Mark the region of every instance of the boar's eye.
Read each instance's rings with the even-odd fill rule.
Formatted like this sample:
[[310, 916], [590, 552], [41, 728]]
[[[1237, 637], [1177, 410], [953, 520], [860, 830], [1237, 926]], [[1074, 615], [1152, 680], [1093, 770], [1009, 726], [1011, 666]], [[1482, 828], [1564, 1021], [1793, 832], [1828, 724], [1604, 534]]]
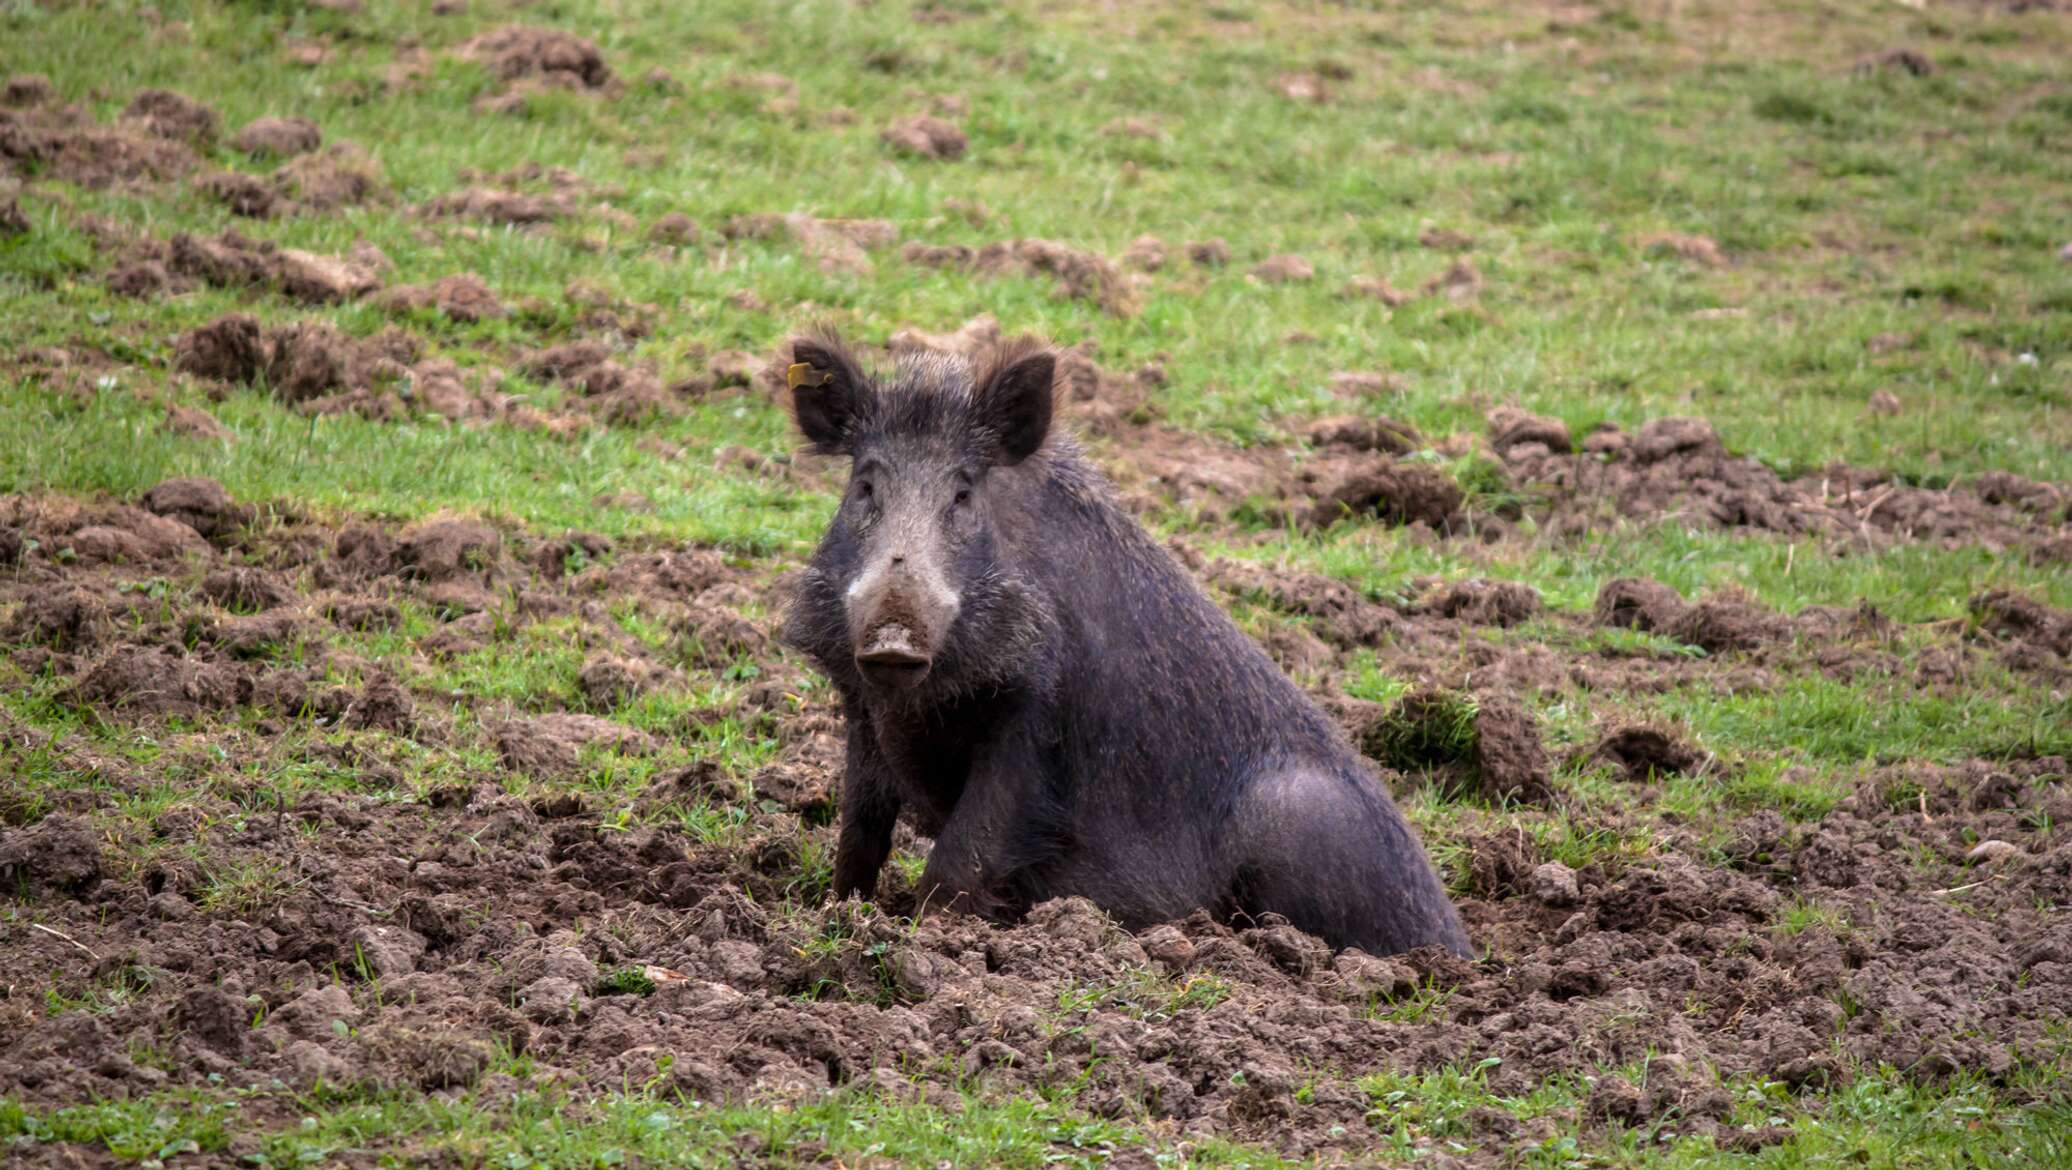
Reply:
[[970, 488], [959, 488], [956, 492], [953, 498], [954, 505], [964, 505], [969, 502], [972, 494]]
[[854, 490], [857, 499], [867, 502], [872, 501], [874, 494], [873, 484], [868, 480], [857, 480]]

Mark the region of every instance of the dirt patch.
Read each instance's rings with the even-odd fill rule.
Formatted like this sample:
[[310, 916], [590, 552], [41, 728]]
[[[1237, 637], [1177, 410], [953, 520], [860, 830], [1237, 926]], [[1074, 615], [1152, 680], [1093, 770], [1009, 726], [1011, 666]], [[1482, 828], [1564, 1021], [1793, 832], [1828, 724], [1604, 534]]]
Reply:
[[481, 187], [472, 187], [433, 198], [419, 207], [420, 213], [428, 217], [469, 218], [506, 226], [536, 226], [558, 221], [574, 212], [574, 202], [564, 194], [532, 194]]
[[[543, 538], [450, 517], [411, 528], [235, 522], [247, 507], [202, 483], [167, 483], [140, 507], [15, 497], [0, 502], [0, 530], [26, 533], [20, 568], [0, 576], [1, 638], [61, 676], [67, 699], [120, 723], [181, 717], [197, 779], [178, 807], [139, 821], [135, 795], [160, 791], [163, 775], [97, 753], [81, 736], [0, 724], [0, 759], [26, 749], [98, 779], [48, 815], [8, 809], [0, 835], [0, 878], [25, 911], [0, 937], [0, 974], [21, 993], [0, 1002], [0, 1091], [41, 1106], [176, 1087], [344, 1084], [486, 1089], [499, 1046], [577, 1092], [651, 1083], [709, 1101], [799, 1102], [850, 1084], [941, 1102], [972, 1086], [1018, 1094], [1074, 1085], [1079, 1108], [1204, 1135], [1261, 1141], [1297, 1156], [1360, 1157], [1373, 1148], [1376, 1104], [1357, 1081], [1376, 1072], [1423, 1073], [1482, 1062], [1491, 1092], [1521, 1096], [1545, 1076], [1597, 1077], [1583, 1107], [1589, 1124], [1647, 1124], [1674, 1112], [1679, 1131], [1737, 1140], [1734, 1107], [1714, 1074], [1816, 1092], [1868, 1061], [1923, 1083], [1968, 1076], [2019, 1090], [2018, 1062], [2062, 1059], [2057, 1023], [2072, 1009], [2072, 948], [2052, 913], [2072, 880], [2063, 759], [1901, 765], [1865, 773], [1853, 795], [1812, 824], [1760, 812], [1735, 823], [1718, 865], [1692, 860], [1699, 834], [1664, 820], [1655, 850], [1631, 863], [1565, 866], [1538, 843], [1531, 779], [1547, 769], [1532, 715], [1500, 694], [1424, 691], [1397, 711], [1364, 712], [1434, 746], [1425, 769], [1506, 810], [1448, 843], [1479, 961], [1337, 953], [1279, 922], [1220, 924], [1203, 915], [1131, 933], [1076, 899], [1045, 903], [1012, 927], [935, 914], [912, 924], [856, 904], [824, 906], [808, 858], [826, 855], [842, 757], [835, 713], [801, 686], [750, 615], [768, 585], [713, 550], [618, 548], [578, 533]], [[413, 693], [393, 675], [324, 644], [343, 630], [382, 629], [426, 656], [441, 633], [489, 639], [552, 614], [586, 647], [579, 678], [521, 716], [482, 699]], [[1217, 587], [1312, 627], [1329, 646], [1393, 655], [1451, 641], [1462, 618], [1400, 610], [1333, 581], [1242, 562], [1199, 566]], [[769, 738], [772, 758], [751, 776], [733, 774], [604, 714], [674, 668], [712, 683], [744, 655], [765, 672], [709, 716]], [[361, 788], [245, 807], [239, 771], [258, 753], [310, 749], [282, 732], [302, 720], [335, 721], [350, 738], [327, 743]], [[381, 777], [392, 736], [426, 748], [463, 734], [496, 763], [420, 793]], [[584, 784], [513, 797], [514, 774], [580, 776], [590, 759], [649, 755], [656, 778], [613, 796]], [[73, 536], [96, 528], [161, 542], [166, 561], [126, 562], [79, 555]], [[1464, 1162], [1497, 1165], [1519, 1138], [1507, 1116], [1461, 1121]], [[629, 605], [685, 635], [668, 667], [606, 615]], [[120, 980], [127, 993], [95, 1011], [46, 1011], [44, 991], [75, 1000]], [[286, 595], [264, 612], [231, 618], [211, 598], [270, 588]], [[690, 808], [722, 812], [737, 829], [705, 842], [678, 829]], [[1786, 925], [1787, 899], [1818, 903], [1845, 926]], [[395, 604], [406, 596], [445, 616], [434, 633], [412, 632]], [[641, 995], [612, 974], [653, 965], [679, 974]], [[119, 588], [152, 577], [199, 584], [156, 601]], [[877, 904], [908, 911], [914, 895], [894, 866]], [[1628, 754], [1653, 749], [1626, 727], [1604, 738]], [[26, 926], [29, 920], [66, 933], [103, 961]], [[302, 639], [305, 668], [267, 648]], [[1642, 670], [1723, 670], [1647, 659]], [[1602, 1072], [1646, 1064], [1644, 1083]], [[235, 874], [282, 875], [247, 889]]]
[[1686, 742], [1672, 729], [1646, 725], [1631, 725], [1614, 729], [1602, 737], [1586, 754], [1588, 761], [1612, 766], [1631, 781], [1645, 781], [1658, 777], [1691, 773], [1708, 761], [1709, 757]]
[[1790, 483], [1756, 460], [1730, 455], [1710, 422], [1694, 418], [1653, 419], [1632, 435], [1607, 424], [1584, 436], [1576, 453], [1563, 453], [1541, 438], [1520, 437], [1501, 448], [1508, 478], [1535, 496], [1535, 508], [1546, 510], [1542, 527], [1558, 532], [1584, 532], [1621, 518], [1646, 523], [1670, 522], [1705, 528], [1745, 528], [1792, 536], [1812, 536], [1879, 547], [1905, 542], [2035, 549], [2066, 535], [2065, 503], [2072, 495], [2061, 485], [2040, 483], [2004, 473], [1991, 473], [1936, 489], [1909, 485], [1884, 474], [1838, 465]]
[[1705, 267], [1717, 268], [1726, 266], [1728, 262], [1725, 252], [1716, 241], [1704, 236], [1674, 233], [1646, 236], [1637, 242], [1642, 251], [1654, 255], [1670, 257]]
[[1421, 690], [1405, 696], [1355, 729], [1355, 737], [1363, 752], [1384, 766], [1401, 771], [1429, 771], [1451, 790], [1495, 802], [1544, 803], [1552, 797], [1548, 762], [1533, 714], [1511, 699], [1491, 693], [1472, 697], [1441, 690]]
[[373, 299], [377, 306], [394, 311], [433, 310], [456, 322], [471, 323], [507, 316], [508, 310], [481, 278], [472, 273], [462, 273], [447, 276], [429, 284], [394, 286]]
[[26, 179], [51, 178], [90, 188], [105, 188], [121, 184], [159, 182], [180, 178], [198, 166], [198, 157], [192, 144], [183, 137], [157, 134], [142, 120], [124, 119], [111, 126], [98, 123], [82, 108], [40, 100], [0, 110], [0, 161], [7, 173]]
[[205, 149], [213, 144], [218, 129], [218, 118], [214, 110], [179, 93], [166, 90], [146, 90], [137, 94], [121, 114], [121, 120], [151, 135], [184, 142]]
[[749, 215], [732, 217], [722, 229], [728, 239], [767, 239], [788, 235], [825, 273], [857, 275], [868, 273], [874, 268], [867, 252], [889, 246], [898, 241], [898, 229], [891, 221], [879, 219], [826, 219], [800, 213], [781, 215]]
[[275, 170], [270, 180], [283, 206], [320, 212], [386, 200], [390, 193], [383, 168], [375, 157], [353, 142], [339, 142], [292, 159]]
[[944, 246], [909, 243], [902, 254], [909, 263], [931, 267], [958, 267], [989, 276], [1048, 274], [1057, 280], [1061, 295], [1094, 303], [1115, 316], [1130, 316], [1137, 310], [1135, 291], [1112, 262], [1103, 256], [1054, 241], [1038, 239], [1023, 239], [989, 244], [975, 251], [962, 245]]
[[354, 300], [380, 287], [379, 275], [366, 266], [349, 259], [278, 247], [269, 241], [254, 241], [231, 229], [213, 238], [181, 233], [170, 241], [167, 267], [171, 275], [198, 280], [219, 287], [268, 286], [290, 298], [307, 304], [328, 304]]
[[950, 160], [961, 158], [968, 148], [968, 137], [955, 124], [933, 115], [922, 114], [898, 119], [881, 132], [881, 140], [897, 152], [920, 158]]
[[255, 158], [276, 157], [285, 159], [315, 151], [322, 145], [322, 132], [314, 121], [301, 117], [263, 117], [247, 124], [230, 139], [230, 146]]
[[532, 78], [573, 89], [601, 89], [611, 82], [613, 74], [594, 43], [561, 29], [524, 26], [505, 26], [465, 41], [456, 52], [464, 59], [480, 62], [505, 81]]
[[1275, 284], [1305, 282], [1315, 278], [1316, 272], [1313, 264], [1305, 258], [1296, 255], [1282, 254], [1269, 257], [1250, 269], [1250, 275], [1261, 282]]
[[1313, 526], [1326, 527], [1344, 518], [1376, 517], [1390, 525], [1422, 524], [1438, 532], [1451, 531], [1465, 523], [1461, 511], [1466, 496], [1446, 472], [1427, 463], [1386, 460], [1363, 462], [1342, 474], [1320, 494], [1305, 518]]
[[1477, 578], [1448, 584], [1425, 605], [1426, 611], [1473, 625], [1508, 627], [1531, 619], [1542, 610], [1539, 595], [1531, 586], [1518, 582]]

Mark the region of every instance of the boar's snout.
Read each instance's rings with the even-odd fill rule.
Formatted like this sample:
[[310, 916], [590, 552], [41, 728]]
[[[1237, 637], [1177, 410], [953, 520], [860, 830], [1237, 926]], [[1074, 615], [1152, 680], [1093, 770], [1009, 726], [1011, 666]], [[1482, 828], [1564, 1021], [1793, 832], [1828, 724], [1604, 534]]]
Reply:
[[872, 574], [851, 597], [851, 627], [855, 632], [855, 660], [861, 673], [871, 684], [894, 690], [911, 689], [926, 677], [958, 609], [956, 595], [943, 584], [929, 579], [933, 574], [918, 573], [901, 558], [892, 558], [884, 573]]
[[876, 627], [855, 657], [865, 676], [882, 685], [901, 690], [916, 684], [927, 674], [933, 658], [918, 645], [913, 633], [905, 624], [891, 623]]

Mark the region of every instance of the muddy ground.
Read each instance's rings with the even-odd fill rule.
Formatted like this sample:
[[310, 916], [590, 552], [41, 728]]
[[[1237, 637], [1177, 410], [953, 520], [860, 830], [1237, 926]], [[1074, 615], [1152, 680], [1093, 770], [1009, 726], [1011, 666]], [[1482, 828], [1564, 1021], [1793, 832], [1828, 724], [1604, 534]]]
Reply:
[[[1759, 1078], [1817, 1092], [1877, 1063], [1926, 1081], [1966, 1074], [2006, 1082], [2022, 1062], [2061, 1062], [2072, 995], [2072, 847], [2065, 759], [2033, 756], [1867, 767], [1852, 794], [1814, 822], [1753, 809], [1723, 825], [1587, 822], [1525, 699], [1643, 696], [1686, 684], [1745, 694], [1796, 675], [1889, 676], [1926, 691], [1959, 692], [1988, 666], [2059, 688], [2072, 682], [2072, 616], [2007, 592], [1973, 598], [1971, 621], [1908, 629], [1869, 606], [1776, 614], [1733, 594], [1689, 599], [1653, 581], [1610, 582], [1590, 614], [1548, 613], [1529, 586], [1436, 579], [1389, 603], [1323, 577], [1175, 550], [1345, 726], [1401, 794], [1438, 782], [1470, 802], [1462, 835], [1441, 841], [1480, 959], [1336, 954], [1285, 924], [1187, 921], [1129, 933], [1082, 901], [1051, 902], [1012, 927], [937, 916], [918, 921], [903, 872], [889, 867], [874, 906], [823, 904], [841, 752], [837, 710], [772, 639], [784, 568], [690, 547], [620, 547], [591, 534], [306, 517], [288, 500], [236, 500], [210, 480], [175, 480], [129, 501], [42, 495], [0, 498], [0, 633], [18, 685], [76, 728], [61, 732], [0, 712], [0, 765], [64, 779], [0, 789], [0, 877], [14, 904], [0, 927], [0, 1093], [48, 1105], [183, 1086], [370, 1083], [493, 1090], [510, 1053], [531, 1056], [541, 1078], [598, 1090], [648, 1086], [706, 1100], [787, 1099], [857, 1082], [955, 1105], [960, 1090], [1070, 1086], [1093, 1112], [1308, 1153], [1363, 1149], [1372, 1133], [1360, 1077], [1481, 1065], [1497, 1093], [1647, 1061], [1644, 1081], [1601, 1077], [1582, 1106], [1585, 1124], [1672, 1124], [1744, 1148], [1776, 1135], [1734, 1124], [1722, 1079]], [[1072, 420], [1137, 511], [1176, 510], [1215, 530], [1246, 507], [1255, 522], [1400, 524], [1433, 541], [1562, 540], [1621, 524], [1669, 521], [1857, 546], [1980, 546], [2047, 565], [2069, 556], [2066, 488], [1993, 474], [1931, 490], [1842, 465], [1793, 482], [1727, 450], [1701, 418], [1573, 435], [1557, 421], [1499, 409], [1483, 434], [1430, 438], [1373, 415], [1381, 379], [1351, 371], [1333, 379], [1345, 416], [1289, 422], [1289, 443], [1241, 450], [1167, 426], [1156, 407], [1163, 369], [1112, 370], [1081, 349], [1060, 367]], [[224, 234], [163, 240], [87, 223], [116, 292], [152, 296], [206, 283], [317, 306], [370, 297], [407, 323], [355, 339], [316, 318], [270, 327], [239, 313], [186, 332], [163, 370], [217, 388], [261, 384], [296, 409], [554, 430], [631, 425], [720, 393], [774, 405], [771, 356], [726, 352], [674, 382], [627, 356], [643, 310], [570, 293], [580, 339], [491, 358], [570, 393], [543, 411], [423, 350], [409, 313], [475, 320], [517, 312], [471, 273], [388, 289], [380, 253], [319, 257]], [[217, 120], [179, 95], [147, 94], [107, 125], [21, 81], [0, 117], [9, 168], [90, 186], [190, 177]], [[206, 188], [254, 219], [388, 197], [377, 167], [308, 126], [242, 133], [240, 149], [291, 156], [274, 174]], [[406, 682], [545, 622], [566, 623], [585, 660], [568, 687], [503, 702]], [[1113, 260], [1027, 238], [959, 252], [909, 242], [902, 262], [1045, 280], [1120, 315], [1133, 286]], [[1732, 769], [1667, 726], [1609, 724], [1583, 759], [1647, 790], [1672, 774], [1729, 780]], [[426, 222], [549, 223], [596, 197], [537, 174], [501, 176], [418, 209]], [[835, 269], [890, 260], [890, 224], [771, 216], [727, 225], [724, 236], [782, 235]], [[514, 85], [616, 86], [592, 47], [508, 37], [470, 43]], [[1579, 832], [1648, 833], [1645, 855], [1571, 870], [1518, 827], [1565, 815]], [[87, 345], [8, 357], [14, 374], [90, 395], [110, 357]], [[772, 761], [743, 776], [685, 748], [726, 719], [776, 743]], [[1567, 633], [1635, 629], [1703, 654], [1484, 637], [1533, 619]], [[632, 727], [627, 704], [738, 678], [755, 675], [671, 728]], [[1490, 505], [1417, 451], [1486, 455], [1504, 502]], [[1354, 657], [1419, 688], [1388, 708], [1344, 696]], [[634, 791], [587, 783], [602, 753], [667, 762]], [[1473, 750], [1431, 755], [1426, 723], [1451, 717], [1475, 694]], [[975, 351], [1000, 339], [983, 318], [950, 335], [898, 334], [889, 345]], [[1538, 1139], [1505, 1113], [1476, 1112], [1463, 1136], [1493, 1149]], [[802, 487], [825, 485], [830, 469], [734, 451], [741, 467]], [[87, 729], [136, 729], [172, 746], [144, 764]], [[288, 765], [333, 777], [283, 801], [267, 772]], [[428, 749], [467, 761], [436, 784], [414, 779]], [[695, 246], [698, 225], [663, 221], [656, 246]], [[945, 154], [947, 137], [915, 122], [898, 142]], [[663, 647], [629, 634], [617, 613], [672, 631]], [[1144, 239], [1123, 266], [1157, 268], [1167, 245]], [[221, 428], [183, 404], [168, 419], [193, 434]], [[1227, 246], [1187, 243], [1192, 264], [1225, 263]], [[1299, 258], [1279, 257], [1267, 280], [1305, 279]], [[438, 617], [414, 632], [403, 605]]]
[[[2050, 830], [2072, 816], [2062, 758], [1883, 766], [1814, 824], [1759, 810], [1731, 823], [1726, 848], [1665, 821], [1650, 855], [1614, 870], [1547, 863], [1528, 833], [1505, 827], [1450, 843], [1479, 960], [1333, 953], [1288, 925], [1190, 920], [1131, 934], [1082, 901], [1050, 902], [1012, 928], [937, 916], [910, 924], [911, 891], [893, 866], [873, 908], [822, 903], [840, 751], [836, 710], [770, 642], [778, 577], [701, 548], [614, 549], [603, 538], [502, 531], [467, 520], [335, 527], [233, 499], [210, 480], [175, 480], [129, 503], [44, 496], [0, 500], [0, 612], [16, 670], [92, 722], [150, 729], [177, 746], [149, 765], [10, 718], [0, 735], [12, 768], [59, 769], [75, 781], [10, 797], [0, 867], [18, 910], [0, 930], [0, 1091], [48, 1104], [183, 1085], [375, 1081], [446, 1090], [478, 1084], [502, 1053], [528, 1053], [548, 1077], [598, 1089], [649, 1084], [704, 1099], [784, 1098], [854, 1082], [954, 1102], [956, 1086], [1075, 1086], [1088, 1109], [1305, 1152], [1362, 1146], [1370, 1102], [1355, 1078], [1482, 1063], [1498, 1092], [1647, 1059], [1645, 1085], [1607, 1077], [1588, 1098], [1588, 1122], [1661, 1122], [1744, 1145], [1765, 1135], [1732, 1126], [1720, 1077], [1752, 1076], [1818, 1090], [1870, 1061], [1930, 1080], [2062, 1059], [2061, 1021], [2072, 1006], [2072, 934], [2059, 911], [2072, 887], [2072, 845]], [[1774, 615], [1740, 602], [1690, 603], [1653, 582], [1614, 582], [1594, 613], [1549, 621], [1677, 631], [1714, 649], [1707, 657], [1635, 658], [1467, 637], [1539, 610], [1529, 588], [1459, 581], [1414, 604], [1383, 605], [1329, 580], [1189, 556], [1219, 595], [1272, 609], [1263, 639], [1373, 751], [1400, 740], [1419, 703], [1383, 708], [1339, 696], [1343, 660], [1364, 647], [1390, 672], [1442, 690], [1474, 680], [1484, 696], [1479, 758], [1437, 761], [1474, 789], [1547, 816], [1565, 800], [1531, 715], [1502, 700], [1565, 690], [1646, 693], [1683, 680], [1736, 689], [1799, 670], [1856, 670], [1893, 654], [1894, 625], [1871, 610]], [[697, 759], [662, 771], [639, 793], [597, 794], [576, 781], [599, 746], [641, 756], [673, 746], [612, 716], [646, 688], [682, 687], [745, 659], [764, 673], [696, 722], [734, 717], [780, 744], [773, 761], [744, 779]], [[407, 643], [409, 662], [438, 663], [548, 620], [571, 620], [589, 654], [572, 688], [513, 707], [406, 688], [354, 647], [399, 623], [399, 601], [426, 606], [445, 620]], [[1988, 597], [1979, 623], [1920, 656], [1923, 686], [1961, 686], [1966, 666], [1990, 659], [2064, 680], [2068, 616]], [[1596, 753], [1638, 783], [1723, 766], [1661, 728], [1613, 727]], [[496, 763], [419, 792], [403, 782], [413, 745], [475, 743]], [[349, 778], [331, 790], [282, 803], [246, 766], [287, 754]], [[738, 810], [740, 830], [711, 844], [676, 828], [686, 808]], [[664, 652], [629, 636], [609, 615], [627, 604], [681, 636]], [[1785, 908], [1814, 901], [1849, 926], [1787, 929]], [[113, 990], [112, 1007], [53, 1015], [45, 998]], [[1477, 1141], [1531, 1140], [1506, 1116], [1470, 1118]], [[221, 875], [263, 871], [276, 880], [232, 896]], [[207, 778], [165, 802], [168, 775]], [[116, 814], [158, 791], [149, 821]]]

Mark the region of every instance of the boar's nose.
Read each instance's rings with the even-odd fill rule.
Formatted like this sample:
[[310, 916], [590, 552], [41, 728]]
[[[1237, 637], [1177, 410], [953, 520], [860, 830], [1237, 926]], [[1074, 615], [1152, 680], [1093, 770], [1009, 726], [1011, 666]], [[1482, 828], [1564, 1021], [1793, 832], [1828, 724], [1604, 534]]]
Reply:
[[915, 637], [906, 625], [889, 622], [872, 631], [865, 647], [856, 654], [856, 661], [864, 673], [875, 682], [900, 689], [915, 685], [925, 676], [931, 663], [931, 658], [917, 646]]

